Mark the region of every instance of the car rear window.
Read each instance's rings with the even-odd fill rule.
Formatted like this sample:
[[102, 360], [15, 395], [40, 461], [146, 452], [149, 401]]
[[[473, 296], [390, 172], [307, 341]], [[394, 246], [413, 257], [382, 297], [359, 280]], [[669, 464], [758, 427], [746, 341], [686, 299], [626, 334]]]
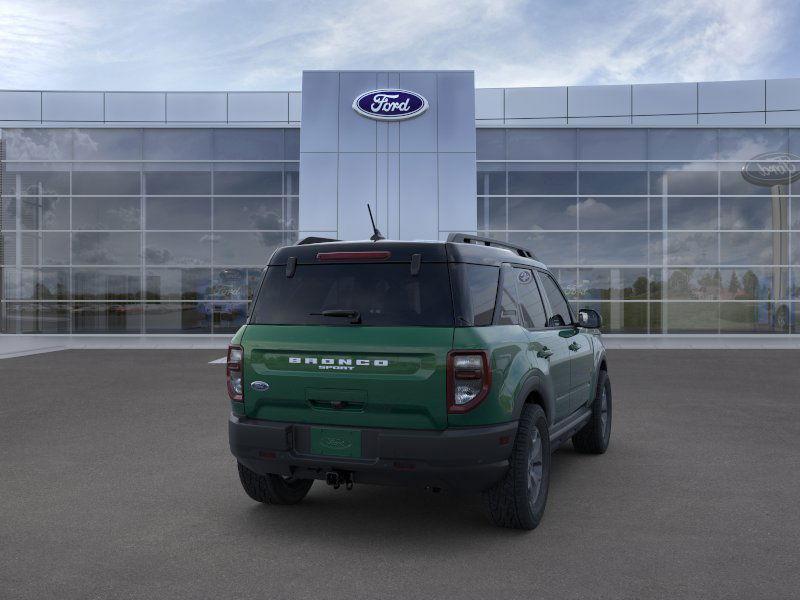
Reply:
[[345, 264], [297, 265], [293, 277], [287, 277], [285, 266], [269, 266], [254, 306], [250, 322], [254, 324], [295, 325], [334, 325], [351, 326], [351, 318], [320, 315], [324, 311], [357, 311], [361, 318], [361, 326], [410, 326], [453, 327], [454, 321], [447, 265], [443, 263], [423, 263], [418, 274], [412, 275], [409, 263], [396, 263], [364, 264]]

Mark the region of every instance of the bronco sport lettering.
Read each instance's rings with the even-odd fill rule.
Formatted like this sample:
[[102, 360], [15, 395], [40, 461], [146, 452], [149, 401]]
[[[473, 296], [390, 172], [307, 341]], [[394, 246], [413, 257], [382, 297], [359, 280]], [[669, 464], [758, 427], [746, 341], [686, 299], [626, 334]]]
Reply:
[[272, 504], [296, 504], [304, 498], [316, 479], [349, 489], [356, 483], [409, 485], [435, 490], [446, 488], [481, 493], [490, 518], [496, 525], [533, 530], [544, 514], [550, 480], [551, 452], [570, 440], [578, 452], [601, 454], [609, 447], [612, 399], [599, 313], [587, 308], [573, 309], [553, 274], [525, 248], [465, 234], [451, 234], [446, 242], [406, 242], [383, 240], [376, 234], [375, 241], [345, 242], [315, 238], [276, 250], [265, 269], [247, 323], [234, 335], [228, 352], [227, 387], [230, 400], [229, 439], [243, 489], [255, 501]]

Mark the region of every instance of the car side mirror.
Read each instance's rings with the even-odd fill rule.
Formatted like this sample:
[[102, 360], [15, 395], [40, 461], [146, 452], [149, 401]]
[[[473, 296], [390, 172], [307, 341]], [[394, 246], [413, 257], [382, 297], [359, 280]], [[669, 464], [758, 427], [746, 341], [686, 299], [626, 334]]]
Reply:
[[602, 318], [594, 309], [584, 309], [586, 308], [578, 310], [578, 326], [591, 329], [598, 329], [602, 327]]

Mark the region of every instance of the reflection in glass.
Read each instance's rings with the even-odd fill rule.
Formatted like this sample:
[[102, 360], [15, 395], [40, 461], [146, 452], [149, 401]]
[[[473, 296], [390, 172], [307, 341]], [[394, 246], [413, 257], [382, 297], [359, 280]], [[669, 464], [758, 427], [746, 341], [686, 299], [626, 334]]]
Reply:
[[3, 128], [3, 139], [6, 149], [6, 159], [10, 161], [25, 160], [72, 160], [72, 131], [67, 129], [9, 129]]
[[[515, 244], [521, 245], [529, 249], [536, 255], [537, 259], [548, 265], [558, 265], [573, 266], [577, 264], [577, 235], [572, 233], [514, 232], [508, 234], [508, 241]], [[499, 234], [495, 233], [491, 236], [501, 239]]]
[[580, 299], [595, 300], [648, 300], [648, 285], [647, 270], [643, 268], [628, 269], [622, 268], [580, 268], [579, 295]]
[[[65, 165], [53, 165], [60, 170], [48, 171], [34, 171], [30, 168], [17, 172], [13, 172], [17, 169], [22, 169], [26, 166], [9, 164], [6, 171], [3, 175], [3, 194], [13, 195], [17, 194], [34, 196], [47, 195], [66, 195], [70, 193], [69, 173]], [[42, 169], [44, 165], [38, 164], [31, 168]]]
[[579, 199], [578, 206], [579, 221], [581, 230], [605, 229], [647, 229], [648, 216], [647, 211], [647, 198], [623, 197], [616, 198], [610, 197], [583, 197]]
[[146, 212], [146, 229], [151, 230], [211, 230], [211, 197], [155, 197], [149, 196], [145, 198]]
[[720, 296], [720, 273], [718, 269], [681, 268], [667, 270], [667, 299], [672, 300], [718, 300]]
[[[226, 170], [217, 170], [214, 174], [214, 194], [243, 195], [282, 195], [282, 172], [278, 166], [277, 170], [244, 170], [240, 171]], [[259, 169], [264, 168], [259, 165]]]
[[218, 160], [282, 160], [284, 156], [284, 130], [279, 128], [273, 129], [250, 129], [230, 128], [230, 129], [214, 129], [214, 158]]
[[664, 333], [719, 333], [719, 320], [720, 304], [716, 302], [664, 302], [662, 306], [662, 315], [661, 319]]
[[648, 252], [648, 238], [647, 233], [592, 233], [580, 233], [579, 265], [625, 265], [646, 264]]
[[712, 265], [719, 264], [718, 257], [718, 233], [706, 233], [694, 232], [690, 233], [670, 232], [667, 236], [666, 258], [669, 264], [674, 265]]
[[776, 315], [774, 305], [766, 302], [721, 302], [720, 307], [720, 325], [721, 333], [770, 333], [777, 332], [775, 326]]
[[[577, 214], [576, 199], [568, 197], [535, 197], [531, 198], [508, 198], [508, 230], [538, 230], [559, 229], [574, 230], [577, 226]], [[505, 228], [505, 222], [496, 228]]]
[[259, 268], [236, 268], [232, 267], [223, 269], [215, 269], [213, 279], [211, 293], [211, 299], [225, 301], [241, 301], [252, 300], [254, 294], [261, 280], [263, 270]]
[[573, 170], [560, 170], [556, 171], [532, 170], [521, 165], [509, 165], [508, 182], [509, 194], [516, 195], [575, 195], [577, 187], [577, 173]]
[[139, 269], [133, 268], [75, 268], [72, 272], [72, 297], [76, 300], [137, 300], [141, 298], [141, 275]]
[[45, 303], [32, 302], [28, 303], [11, 303], [5, 303], [5, 317], [2, 326], [3, 333], [33, 334], [61, 334], [69, 332], [69, 305], [67, 304], [49, 302]]
[[750, 160], [760, 154], [771, 152], [788, 152], [788, 129], [773, 129], [761, 128], [755, 129], [733, 128], [724, 128], [719, 130], [719, 159], [724, 160]]
[[140, 175], [138, 171], [115, 171], [110, 170], [106, 171], [74, 171], [72, 175], [72, 193], [78, 195], [138, 195], [140, 191]]
[[72, 234], [72, 263], [78, 265], [138, 265], [140, 261], [140, 234], [131, 232], [83, 232]]
[[696, 165], [686, 165], [686, 171], [683, 165], [664, 165], [663, 170], [658, 170], [658, 165], [652, 165], [650, 175], [650, 193], [657, 195], [718, 195], [718, 171], [695, 170]]
[[249, 229], [268, 230], [282, 230], [287, 228], [282, 215], [283, 207], [283, 202], [281, 198], [256, 198], [216, 197], [214, 201], [214, 224], [216, 230], [245, 230]]
[[143, 158], [147, 160], [212, 160], [213, 154], [212, 129], [145, 129], [143, 141]]
[[581, 170], [579, 174], [579, 192], [583, 195], [628, 195], [647, 194], [647, 172], [639, 170], [623, 171], [599, 170], [595, 171], [589, 170]]
[[[26, 232], [21, 234], [21, 265], [64, 265], [69, 264], [69, 232], [40, 232], [36, 233]], [[15, 256], [15, 252], [12, 251], [11, 256]]]
[[208, 303], [146, 303], [145, 333], [179, 333], [183, 334], [194, 333], [206, 334], [211, 333], [212, 304]]
[[579, 302], [575, 307], [593, 309], [601, 315], [603, 325], [601, 329], [602, 333], [648, 333], [648, 304], [644, 302]]
[[194, 171], [185, 170], [183, 171], [149, 171], [145, 173], [145, 187], [147, 195], [209, 195], [211, 191], [211, 175], [209, 171], [198, 170]]
[[478, 197], [478, 229], [482, 230], [491, 229], [496, 229], [503, 230], [507, 229], [506, 214], [507, 202], [507, 198], [488, 198]]
[[75, 129], [74, 134], [74, 159], [79, 160], [138, 160], [141, 155], [142, 132], [138, 129]]
[[9, 269], [3, 269], [3, 294], [5, 299], [24, 300], [69, 300], [69, 270], [64, 268]]
[[214, 235], [213, 251], [215, 264], [237, 266], [246, 265], [263, 266], [267, 264], [269, 258], [276, 248], [284, 243], [284, 237], [282, 233], [263, 232], [263, 233], [219, 232]]
[[741, 267], [733, 269], [721, 269], [722, 286], [721, 299], [726, 300], [763, 300], [784, 299], [789, 297], [789, 274], [787, 270], [775, 267], [766, 268], [760, 267]]
[[772, 197], [724, 197], [720, 199], [720, 211], [721, 229], [788, 229], [788, 199], [784, 197]]
[[478, 128], [476, 131], [476, 142], [477, 160], [506, 160], [506, 150], [505, 145], [506, 133], [506, 129], [500, 129]]
[[686, 128], [674, 129], [666, 128], [662, 129], [649, 129], [648, 134], [648, 159], [653, 160], [715, 160], [717, 157], [718, 137], [716, 129], [690, 129]]
[[667, 220], [669, 229], [678, 230], [718, 229], [718, 201], [716, 197], [669, 197], [667, 201]]
[[78, 230], [109, 230], [140, 229], [140, 197], [72, 197], [72, 228]]
[[247, 317], [248, 303], [232, 303], [217, 303], [213, 305], [213, 321], [214, 333], [235, 333], [244, 323]]
[[579, 152], [578, 159], [583, 160], [643, 160], [647, 158], [647, 130], [631, 128], [632, 129], [586, 129], [580, 130], [579, 141]]
[[507, 134], [507, 158], [513, 160], [568, 160], [576, 158], [576, 143], [577, 135], [575, 130], [565, 129], [508, 129]]
[[501, 195], [506, 193], [506, 177], [505, 166], [502, 164], [488, 164], [480, 167], [477, 174], [477, 185], [478, 195]]
[[145, 260], [148, 265], [185, 265], [190, 266], [211, 264], [211, 247], [214, 234], [208, 233], [164, 232], [147, 232], [145, 244]]
[[143, 307], [141, 303], [111, 302], [101, 303], [77, 303], [73, 306], [72, 315], [72, 325], [74, 333], [104, 333], [127, 334], [137, 334], [141, 331]]
[[205, 300], [212, 299], [211, 268], [148, 268], [145, 273], [146, 289], [146, 300]]
[[68, 230], [70, 226], [70, 201], [68, 197], [37, 196], [39, 197], [28, 196], [20, 198], [21, 212], [21, 229], [36, 230]]
[[720, 264], [727, 265], [764, 265], [773, 263], [773, 250], [788, 246], [788, 233], [752, 232], [721, 232], [720, 237]]

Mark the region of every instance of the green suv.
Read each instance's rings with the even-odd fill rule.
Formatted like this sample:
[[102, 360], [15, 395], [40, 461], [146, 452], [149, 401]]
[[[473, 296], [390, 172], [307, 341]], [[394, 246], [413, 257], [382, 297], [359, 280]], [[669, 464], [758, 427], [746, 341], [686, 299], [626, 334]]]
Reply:
[[416, 485], [433, 490], [452, 489], [482, 492], [490, 519], [500, 526], [528, 529], [536, 528], [543, 514], [548, 492], [552, 451], [570, 439], [578, 452], [601, 454], [608, 447], [611, 424], [611, 391], [598, 314], [592, 310], [573, 311], [553, 275], [524, 248], [465, 234], [451, 234], [446, 242], [363, 241], [349, 243], [312, 237], [274, 252], [266, 268], [246, 324], [236, 333], [228, 350], [227, 385], [231, 403], [229, 438], [243, 488], [253, 500], [277, 505], [301, 502], [316, 479], [349, 489], [355, 483]]

